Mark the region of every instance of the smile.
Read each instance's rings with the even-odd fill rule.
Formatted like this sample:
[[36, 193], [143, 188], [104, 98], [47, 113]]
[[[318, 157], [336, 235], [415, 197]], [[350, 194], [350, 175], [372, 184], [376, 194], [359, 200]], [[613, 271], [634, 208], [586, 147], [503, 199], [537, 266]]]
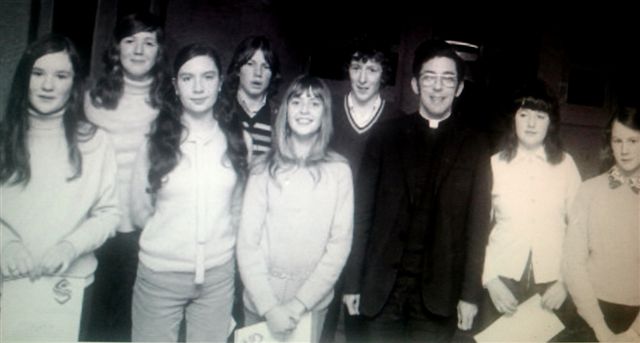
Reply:
[[307, 125], [313, 122], [313, 120], [308, 118], [298, 118], [297, 117], [296, 122], [302, 125]]
[[55, 96], [43, 95], [38, 95], [38, 98], [42, 100], [47, 101], [55, 100], [56, 98]]
[[191, 101], [196, 104], [200, 105], [206, 102], [208, 98], [192, 98]]

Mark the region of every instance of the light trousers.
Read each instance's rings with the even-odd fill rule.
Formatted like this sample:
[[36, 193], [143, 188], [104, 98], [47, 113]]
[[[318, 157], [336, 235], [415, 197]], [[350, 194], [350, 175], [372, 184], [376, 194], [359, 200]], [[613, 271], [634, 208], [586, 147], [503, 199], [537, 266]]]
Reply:
[[194, 284], [195, 272], [157, 272], [146, 267], [143, 263], [139, 263], [133, 295], [132, 308], [132, 341], [159, 342], [177, 342], [180, 322], [184, 317], [186, 322], [186, 341], [191, 342], [226, 342], [230, 328], [234, 289], [235, 262], [231, 260], [223, 265], [206, 270], [203, 284]]

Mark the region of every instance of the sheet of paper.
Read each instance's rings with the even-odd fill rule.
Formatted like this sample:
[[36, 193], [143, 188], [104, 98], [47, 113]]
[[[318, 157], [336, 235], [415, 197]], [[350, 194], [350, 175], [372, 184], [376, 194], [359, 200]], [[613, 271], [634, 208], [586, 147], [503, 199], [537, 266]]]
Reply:
[[86, 280], [82, 278], [58, 277], [43, 277], [33, 282], [26, 278], [11, 280], [3, 280], [0, 301], [1, 329], [1, 342], [20, 341], [77, 341], [79, 332], [80, 320]]
[[312, 334], [311, 315], [306, 313], [300, 320], [295, 330], [288, 336], [281, 340], [278, 339], [271, 334], [267, 326], [266, 322], [259, 323], [236, 330], [234, 338], [234, 343], [255, 343], [278, 342], [310, 342]]
[[546, 310], [541, 307], [541, 297], [537, 294], [519, 305], [515, 314], [509, 317], [503, 315], [485, 330], [474, 337], [477, 342], [497, 342], [501, 341], [518, 342], [546, 342], [564, 329], [564, 326], [554, 313]]

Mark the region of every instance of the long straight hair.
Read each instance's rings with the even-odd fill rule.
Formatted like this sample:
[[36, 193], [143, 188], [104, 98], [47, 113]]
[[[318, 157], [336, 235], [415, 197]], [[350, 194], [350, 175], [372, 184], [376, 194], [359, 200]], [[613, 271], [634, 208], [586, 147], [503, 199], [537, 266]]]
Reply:
[[28, 113], [30, 105], [29, 98], [30, 79], [33, 67], [36, 61], [43, 56], [54, 53], [65, 52], [69, 57], [73, 70], [73, 80], [70, 97], [64, 110], [63, 117], [64, 130], [68, 151], [67, 157], [73, 171], [68, 180], [72, 180], [82, 175], [82, 156], [78, 147], [78, 142], [89, 141], [97, 129], [87, 121], [82, 104], [82, 82], [83, 78], [80, 58], [73, 44], [68, 38], [58, 35], [48, 35], [34, 42], [27, 47], [18, 64], [15, 72], [7, 105], [0, 128], [1, 145], [0, 150], [0, 184], [17, 184], [21, 183], [28, 184], [31, 175], [29, 147], [27, 145], [27, 132], [29, 128]]
[[[149, 149], [148, 153], [150, 164], [148, 179], [150, 187], [147, 192], [155, 195], [161, 187], [163, 178], [173, 170], [177, 165], [181, 156], [180, 146], [185, 128], [181, 121], [183, 114], [183, 107], [174, 89], [168, 89], [165, 93], [159, 114], [153, 124], [149, 139]], [[228, 113], [221, 111], [217, 100], [213, 110], [213, 115], [227, 140], [227, 148], [226, 155], [229, 159], [238, 177], [238, 185], [243, 185], [247, 175], [247, 149], [243, 139], [242, 127], [238, 119]], [[210, 57], [220, 72], [221, 64], [217, 52], [209, 46], [197, 44], [192, 44], [182, 48], [177, 54], [173, 66], [173, 74], [176, 78], [181, 67], [190, 60], [199, 56]]]
[[109, 109], [116, 109], [124, 91], [124, 73], [122, 64], [120, 60], [120, 42], [125, 38], [141, 32], [150, 32], [156, 34], [158, 45], [158, 51], [155, 63], [150, 72], [152, 80], [149, 97], [149, 104], [155, 108], [159, 108], [164, 93], [169, 84], [169, 73], [166, 66], [166, 50], [164, 40], [164, 33], [160, 19], [149, 13], [142, 12], [128, 15], [119, 20], [115, 28], [107, 49], [104, 53], [102, 58], [104, 66], [102, 73], [90, 92], [91, 101], [94, 106]]
[[[338, 160], [338, 155], [328, 152], [328, 146], [333, 131], [332, 120], [332, 103], [330, 91], [324, 82], [318, 78], [308, 75], [300, 75], [294, 79], [286, 91], [279, 108], [274, 128], [274, 138], [272, 142], [272, 148], [266, 156], [265, 161], [272, 178], [276, 179], [279, 172], [284, 171], [299, 165], [310, 167], [317, 181], [320, 176], [319, 168], [313, 168], [324, 162]], [[288, 102], [295, 97], [299, 97], [306, 93], [320, 99], [323, 103], [324, 110], [321, 119], [319, 130], [307, 156], [301, 159], [295, 155], [292, 144], [292, 132], [288, 122]]]

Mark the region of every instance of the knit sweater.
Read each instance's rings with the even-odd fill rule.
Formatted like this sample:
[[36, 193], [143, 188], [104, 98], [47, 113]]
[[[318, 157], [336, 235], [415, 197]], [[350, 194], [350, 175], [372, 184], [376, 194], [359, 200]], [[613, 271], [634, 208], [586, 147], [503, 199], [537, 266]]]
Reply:
[[614, 189], [610, 189], [607, 172], [583, 183], [580, 188], [570, 214], [570, 222], [564, 246], [564, 273], [565, 281], [580, 314], [592, 328], [604, 325], [604, 318], [597, 301], [598, 299], [613, 303], [635, 306], [640, 305], [640, 229], [640, 196], [636, 194], [625, 184]]
[[108, 133], [111, 138], [116, 153], [118, 189], [122, 219], [117, 229], [120, 232], [130, 232], [134, 230], [129, 213], [129, 191], [134, 161], [138, 150], [144, 142], [151, 124], [158, 114], [158, 110], [150, 106], [148, 98], [152, 80], [140, 82], [131, 80], [125, 77], [123, 93], [115, 109], [109, 109], [94, 106], [88, 93], [85, 97], [85, 111], [89, 120]]
[[231, 217], [232, 202], [237, 176], [226, 154], [227, 145], [225, 136], [217, 124], [213, 128], [201, 129], [189, 128], [186, 122], [187, 128], [180, 146], [181, 154], [178, 164], [171, 172], [164, 177], [162, 185], [154, 199], [147, 193], [149, 162], [147, 145], [143, 145], [138, 155], [132, 178], [131, 191], [131, 214], [134, 225], [144, 228], [140, 240], [140, 262], [154, 271], [181, 272], [195, 272], [195, 283], [202, 283], [205, 270], [225, 264], [233, 258], [236, 236]]
[[8, 182], [0, 186], [0, 211], [2, 235], [0, 239], [2, 250], [12, 241], [21, 241], [37, 264], [44, 254], [61, 241], [66, 241], [72, 244], [76, 254], [76, 258], [65, 274], [76, 277], [87, 277], [89, 283], [97, 264], [93, 252], [113, 233], [120, 219], [116, 191], [116, 165], [113, 150], [106, 134], [99, 130], [87, 141], [78, 143], [82, 156], [82, 172], [80, 176], [72, 180], [67, 179], [74, 174], [68, 159], [67, 145], [61, 114], [50, 116], [30, 115], [27, 139], [31, 177], [28, 183], [12, 185]]
[[275, 181], [266, 168], [258, 166], [250, 177], [246, 189], [237, 246], [238, 264], [245, 287], [245, 307], [262, 316], [275, 306], [296, 298], [309, 310], [321, 309], [327, 306], [333, 297], [333, 287], [347, 259], [351, 245], [353, 225], [353, 190], [351, 173], [347, 164], [340, 161], [321, 163], [319, 175], [313, 176], [308, 168], [302, 167], [280, 173]]
[[392, 102], [382, 100], [381, 104], [373, 118], [368, 125], [362, 127], [358, 127], [350, 116], [347, 95], [335, 98], [333, 109], [333, 124], [334, 130], [330, 144], [334, 150], [345, 157], [349, 162], [354, 178], [357, 178], [362, 157], [367, 142], [374, 128], [378, 125], [384, 125], [385, 121], [392, 119], [398, 116], [402, 115]]

